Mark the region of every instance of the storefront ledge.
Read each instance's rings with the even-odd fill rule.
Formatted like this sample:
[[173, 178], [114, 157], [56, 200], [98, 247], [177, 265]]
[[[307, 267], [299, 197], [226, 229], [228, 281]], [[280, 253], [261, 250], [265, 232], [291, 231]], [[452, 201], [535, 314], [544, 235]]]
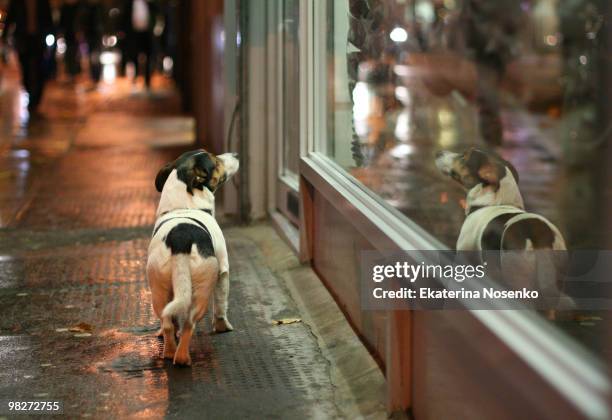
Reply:
[[[609, 401], [612, 394], [612, 387], [605, 373], [607, 369], [585, 349], [553, 327], [538, 315], [524, 311], [514, 311], [472, 310], [472, 315], [490, 331], [506, 347], [510, 349], [528, 366], [549, 384], [553, 389], [587, 418], [611, 418]], [[325, 156], [317, 153], [312, 153], [301, 159], [300, 172], [307, 182], [342, 214], [376, 249], [381, 251], [398, 250], [423, 250], [448, 249], [443, 244], [396, 210], [391, 208], [370, 192], [345, 170]]]

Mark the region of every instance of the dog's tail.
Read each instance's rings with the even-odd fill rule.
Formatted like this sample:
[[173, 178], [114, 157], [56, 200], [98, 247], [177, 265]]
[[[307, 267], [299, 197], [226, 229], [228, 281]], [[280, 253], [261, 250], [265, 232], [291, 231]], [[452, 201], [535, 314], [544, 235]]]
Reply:
[[563, 290], [563, 285], [560, 281], [565, 270], [567, 262], [567, 257], [564, 244], [561, 236], [557, 229], [540, 216], [526, 213], [515, 216], [507, 222], [502, 239], [502, 245], [505, 249], [514, 250], [521, 250], [514, 252], [525, 256], [517, 269], [511, 268], [511, 273], [515, 274], [515, 278], [520, 278], [520, 265], [525, 266], [528, 273], [534, 274], [533, 283], [527, 287], [537, 288], [540, 294], [542, 305], [548, 308], [552, 307], [564, 311], [569, 311], [575, 309], [575, 304], [571, 297], [565, 294]]
[[162, 317], [171, 316], [186, 319], [191, 305], [192, 295], [192, 289], [190, 267], [189, 261], [190, 259], [190, 254], [184, 254], [180, 253], [172, 256], [172, 274], [173, 300], [166, 305], [162, 312]]

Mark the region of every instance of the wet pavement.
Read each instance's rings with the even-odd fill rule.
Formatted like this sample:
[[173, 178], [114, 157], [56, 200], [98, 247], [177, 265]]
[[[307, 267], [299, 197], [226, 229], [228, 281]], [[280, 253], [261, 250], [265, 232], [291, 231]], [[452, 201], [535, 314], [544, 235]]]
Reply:
[[267, 224], [246, 228], [225, 226], [232, 267], [229, 317], [236, 331], [213, 335], [207, 318], [203, 319], [192, 345], [193, 368], [176, 368], [159, 357], [163, 343], [154, 334], [160, 324], [152, 312], [145, 276], [146, 252], [159, 196], [152, 184], [158, 169], [193, 141], [193, 121], [179, 114], [177, 97], [162, 79], [154, 79], [154, 94], [142, 93], [122, 80], [94, 91], [55, 82], [48, 89], [43, 108], [46, 119], [20, 127], [18, 96], [5, 73], [2, 96], [4, 123], [1, 136], [0, 215], [0, 399], [61, 401], [68, 417], [117, 418], [331, 418], [341, 416], [329, 364], [307, 322], [274, 326], [273, 320], [301, 317], [298, 308], [262, 251], [262, 246], [248, 235], [259, 231], [275, 248], [284, 247], [289, 262], [299, 268], [297, 260]]

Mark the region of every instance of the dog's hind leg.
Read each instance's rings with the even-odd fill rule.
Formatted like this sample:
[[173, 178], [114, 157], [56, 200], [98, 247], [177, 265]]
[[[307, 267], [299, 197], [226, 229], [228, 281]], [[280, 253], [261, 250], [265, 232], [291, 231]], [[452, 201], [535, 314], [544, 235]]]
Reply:
[[[184, 322], [181, 331], [179, 342], [174, 358], [174, 365], [191, 365], [191, 358], [189, 352], [190, 342], [195, 329], [196, 323], [203, 318], [207, 310], [209, 301], [215, 281], [214, 277], [204, 273], [203, 275], [195, 276], [195, 284], [193, 292], [193, 299], [188, 318]], [[206, 266], [212, 269], [213, 276], [216, 273], [217, 267], [215, 262], [214, 266]], [[207, 279], [202, 282], [202, 278]]]
[[229, 272], [225, 271], [219, 275], [219, 278], [214, 290], [213, 311], [213, 330], [218, 333], [232, 331], [233, 327], [227, 318], [227, 312], [229, 292]]
[[174, 355], [174, 364], [176, 365], [191, 366], [191, 358], [189, 352], [189, 348], [194, 329], [194, 326], [191, 320], [186, 320], [183, 325], [179, 342], [178, 347]]
[[[160, 277], [157, 269], [148, 264], [147, 267], [147, 277], [152, 296], [152, 304], [154, 312], [158, 318], [162, 321], [162, 312], [167, 303], [172, 299], [172, 291], [162, 286], [164, 283]], [[158, 337], [163, 337], [164, 333], [163, 322], [160, 322], [160, 327], [155, 334]]]
[[162, 330], [164, 341], [164, 346], [163, 355], [164, 359], [174, 359], [176, 351], [177, 348], [175, 336], [175, 328], [171, 316], [163, 316], [162, 319]]

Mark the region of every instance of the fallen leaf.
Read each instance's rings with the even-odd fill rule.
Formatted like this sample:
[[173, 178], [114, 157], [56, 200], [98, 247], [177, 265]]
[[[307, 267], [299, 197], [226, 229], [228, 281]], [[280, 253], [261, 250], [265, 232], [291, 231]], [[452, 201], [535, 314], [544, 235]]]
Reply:
[[282, 325], [289, 324], [298, 323], [302, 321], [300, 318], [284, 318], [286, 319], [275, 320], [273, 321], [273, 325]]
[[68, 330], [68, 328], [58, 328], [54, 331], [59, 332], [67, 332]]
[[89, 337], [93, 335], [90, 333], [79, 333], [72, 335], [77, 338]]
[[82, 322], [78, 324], [69, 328], [70, 333], [71, 332], [75, 332], [79, 333], [86, 332], [88, 333], [93, 331], [93, 327], [91, 325], [84, 322]]
[[22, 297], [28, 296], [28, 293], [17, 293], [17, 295], [15, 296]]

